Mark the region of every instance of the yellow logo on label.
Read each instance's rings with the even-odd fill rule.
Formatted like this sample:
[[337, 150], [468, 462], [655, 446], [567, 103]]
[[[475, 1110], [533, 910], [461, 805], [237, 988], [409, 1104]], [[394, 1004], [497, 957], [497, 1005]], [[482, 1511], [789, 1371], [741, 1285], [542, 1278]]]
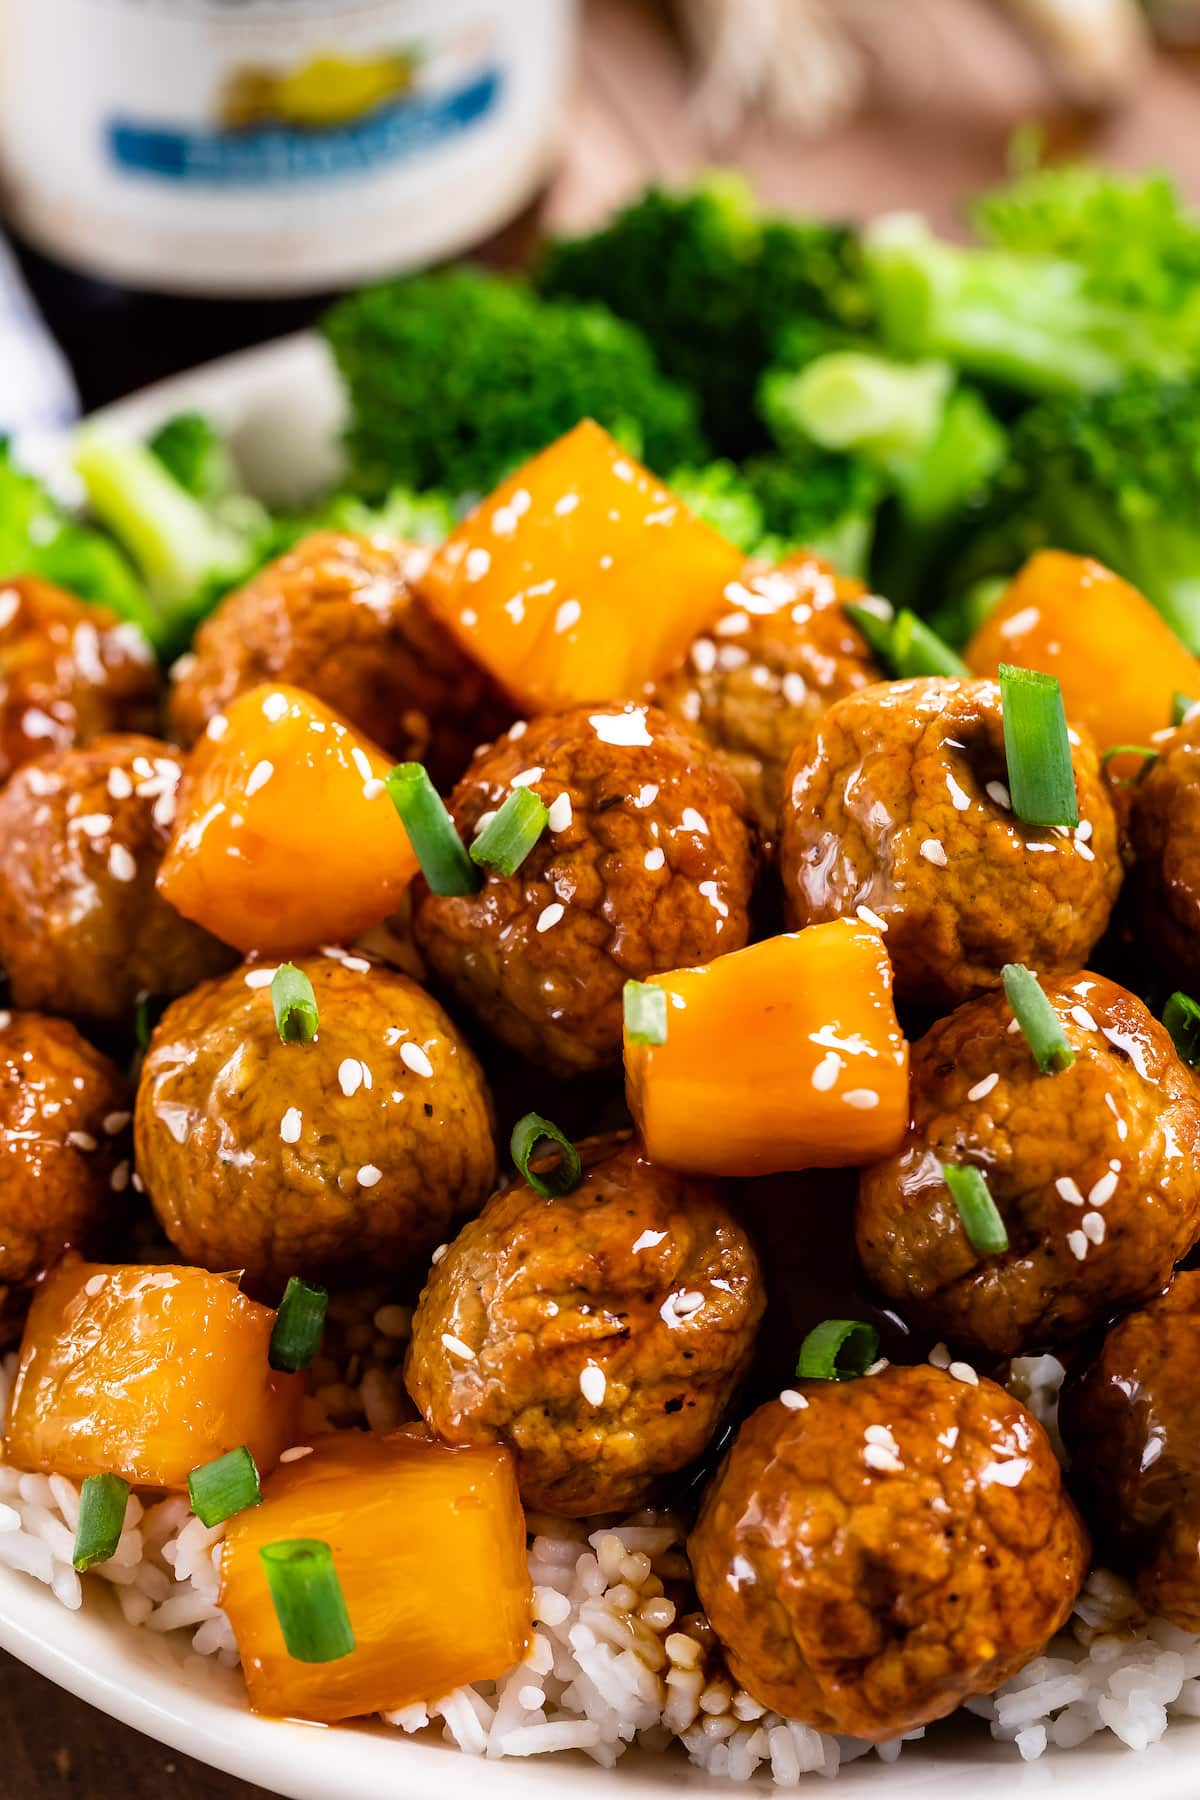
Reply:
[[219, 101], [219, 119], [228, 129], [243, 130], [274, 124], [315, 131], [329, 130], [366, 117], [411, 92], [418, 68], [417, 53], [408, 50], [360, 57], [338, 52], [320, 53], [288, 72], [251, 67], [238, 70], [228, 79]]

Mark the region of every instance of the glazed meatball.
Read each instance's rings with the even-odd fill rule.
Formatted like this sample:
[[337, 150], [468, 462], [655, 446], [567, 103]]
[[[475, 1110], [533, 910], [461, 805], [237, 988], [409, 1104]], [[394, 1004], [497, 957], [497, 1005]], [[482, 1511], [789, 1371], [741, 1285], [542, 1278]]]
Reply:
[[775, 568], [750, 564], [743, 580], [727, 589], [728, 607], [693, 645], [687, 663], [656, 685], [655, 702], [721, 753], [742, 786], [766, 838], [774, 837], [784, 790], [784, 770], [798, 740], [835, 699], [881, 679], [864, 638], [844, 611], [844, 603], [863, 595], [862, 583], [839, 577], [830, 565], [810, 553], [798, 553]]
[[84, 744], [101, 733], [119, 730], [154, 731], [157, 717], [158, 677], [152, 653], [141, 632], [103, 606], [86, 604], [33, 575], [0, 580], [0, 785], [24, 763], [49, 751]]
[[1132, 790], [1130, 835], [1135, 858], [1134, 893], [1147, 946], [1185, 986], [1200, 983], [1200, 717], [1191, 717], [1162, 745], [1159, 758]]
[[0, 1013], [0, 1344], [15, 1329], [34, 1280], [69, 1248], [90, 1244], [119, 1202], [114, 1197], [129, 1185], [129, 1164], [123, 1153], [130, 1101], [123, 1075], [66, 1021], [8, 1011]]
[[515, 1455], [522, 1496], [528, 1505], [567, 1516], [631, 1510], [647, 1503], [657, 1478], [686, 1466], [704, 1450], [748, 1364], [764, 1302], [762, 1279], [750, 1241], [721, 1204], [714, 1184], [651, 1165], [637, 1141], [611, 1137], [582, 1143], [583, 1180], [571, 1194], [549, 1199], [522, 1182], [494, 1196], [433, 1267], [414, 1319], [406, 1379], [412, 1397], [437, 1435], [449, 1443], [506, 1443]]
[[488, 870], [478, 892], [465, 897], [421, 896], [415, 918], [416, 940], [431, 969], [508, 1045], [562, 1076], [620, 1064], [622, 987], [627, 979], [707, 961], [746, 944], [757, 847], [742, 793], [726, 768], [698, 757], [696, 745], [680, 726], [653, 707], [607, 704], [523, 722], [477, 756], [448, 803], [461, 834], [469, 842], [516, 787], [531, 788], [550, 809], [548, 828], [511, 878]]
[[[1084, 973], [1041, 983], [1075, 1054], [1073, 1064], [1060, 1074], [1041, 1074], [1002, 994], [982, 996], [936, 1024], [913, 1049], [910, 1078], [910, 1125], [900, 1151], [861, 1173], [856, 1221], [858, 1249], [867, 1273], [906, 1316], [959, 1343], [1005, 1356], [1060, 1343], [1115, 1309], [1141, 1301], [1162, 1287], [1200, 1233], [1200, 1093], [1164, 1030], [1135, 996], [1099, 975]], [[992, 1256], [974, 1249], [941, 1173], [943, 1163], [980, 1168], [1009, 1237], [1009, 1250]]]
[[880, 1742], [953, 1712], [966, 1697], [992, 1690], [1036, 1654], [1065, 1621], [1088, 1566], [1088, 1542], [1043, 1429], [1015, 1398], [987, 1380], [961, 1380], [933, 1367], [893, 1367], [856, 1381], [804, 1383], [751, 1414], [710, 1488], [688, 1546], [697, 1590], [736, 1679], [761, 1703], [805, 1724]]
[[1075, 732], [1072, 750], [1080, 821], [1077, 831], [1035, 829], [1015, 819], [1007, 791], [1000, 689], [995, 681], [930, 678], [872, 686], [835, 703], [797, 748], [788, 767], [780, 826], [780, 860], [787, 914], [795, 928], [868, 909], [886, 922], [898, 996], [948, 1006], [999, 984], [1002, 965], [1010, 961], [1056, 972], [1078, 967], [1104, 930], [1121, 880], [1116, 821], [1090, 735]]
[[1167, 1293], [1112, 1327], [1096, 1357], [1067, 1382], [1060, 1409], [1060, 1424], [1071, 1458], [1071, 1482], [1105, 1555], [1135, 1578], [1138, 1595], [1147, 1611], [1192, 1632], [1200, 1631], [1200, 1271], [1178, 1275]]
[[16, 1003], [99, 1025], [128, 1020], [141, 993], [173, 996], [232, 964], [235, 953], [178, 913], [155, 889], [156, 876], [168, 839], [182, 767], [178, 752], [156, 739], [113, 735], [83, 747], [53, 753], [23, 767], [0, 794], [0, 952]]
[[484, 676], [458, 649], [408, 583], [408, 572], [428, 559], [426, 549], [381, 538], [324, 532], [310, 535], [225, 600], [198, 630], [193, 652], [176, 663], [168, 710], [171, 728], [188, 745], [235, 696], [268, 680], [289, 683], [312, 692], [398, 759], [427, 762], [436, 781], [456, 780], [476, 744], [500, 731], [512, 717]]
[[243, 1269], [256, 1289], [275, 1297], [288, 1276], [377, 1279], [421, 1264], [458, 1218], [480, 1207], [496, 1173], [490, 1096], [476, 1058], [438, 1005], [408, 977], [341, 953], [303, 958], [298, 964], [312, 983], [319, 1014], [318, 1034], [306, 1045], [280, 1041], [269, 986], [272, 969], [250, 965], [200, 986], [168, 1008], [153, 1036], [142, 1070], [134, 1127], [138, 1168], [164, 1230], [186, 1261], [216, 1270]]

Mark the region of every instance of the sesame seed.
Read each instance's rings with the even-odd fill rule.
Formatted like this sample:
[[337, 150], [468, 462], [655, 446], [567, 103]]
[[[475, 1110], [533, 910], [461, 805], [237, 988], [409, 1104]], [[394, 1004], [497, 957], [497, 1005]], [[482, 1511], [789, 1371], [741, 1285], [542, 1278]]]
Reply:
[[111, 1136], [116, 1135], [129, 1123], [131, 1115], [128, 1111], [114, 1111], [105, 1116], [102, 1123], [105, 1134]]
[[865, 1441], [870, 1444], [879, 1445], [891, 1451], [893, 1455], [898, 1454], [898, 1445], [890, 1428], [882, 1424], [872, 1424], [867, 1427], [864, 1433]]
[[691, 651], [691, 663], [699, 674], [708, 674], [716, 667], [717, 655], [716, 645], [709, 638], [701, 637], [694, 642]]
[[864, 1463], [870, 1468], [878, 1472], [893, 1473], [903, 1472], [904, 1465], [895, 1453], [880, 1445], [871, 1443], [864, 1448], [862, 1455]]
[[573, 811], [570, 796], [564, 792], [549, 805], [547, 817], [550, 830], [557, 833], [567, 830], [572, 825]]
[[124, 1192], [128, 1185], [130, 1176], [130, 1165], [128, 1160], [122, 1160], [115, 1167], [110, 1178], [110, 1189], [115, 1192]]
[[280, 1136], [283, 1142], [290, 1144], [297, 1142], [301, 1134], [302, 1124], [302, 1115], [299, 1109], [292, 1106], [285, 1111], [280, 1124]]
[[528, 787], [534, 784], [542, 778], [545, 770], [540, 766], [535, 766], [522, 771], [513, 777], [509, 785], [514, 789]]
[[1008, 788], [1001, 780], [991, 780], [986, 785], [985, 791], [994, 802], [1005, 810], [1011, 810], [1011, 798]]
[[809, 1405], [807, 1398], [794, 1389], [784, 1389], [779, 1395], [779, 1401], [789, 1410], [806, 1410]]
[[829, 1091], [835, 1085], [842, 1066], [841, 1060], [834, 1052], [828, 1051], [813, 1070], [811, 1077], [811, 1085], [819, 1092]]
[[444, 1243], [435, 1248], [431, 1255], [431, 1265], [436, 1266], [442, 1261], [448, 1249], [448, 1245]]
[[565, 601], [558, 607], [555, 617], [555, 634], [562, 634], [571, 630], [579, 621], [582, 615], [582, 609], [578, 600], [573, 598]]
[[652, 805], [659, 793], [659, 788], [657, 784], [646, 784], [639, 791], [634, 800], [633, 804], [640, 809], [644, 809]]
[[1101, 1213], [1093, 1211], [1085, 1213], [1081, 1221], [1081, 1227], [1084, 1233], [1091, 1243], [1095, 1245], [1101, 1244], [1104, 1240], [1106, 1232], [1106, 1221]]
[[366, 1188], [372, 1187], [378, 1183], [382, 1176], [382, 1172], [376, 1165], [368, 1163], [359, 1168], [357, 1174], [357, 1181], [360, 1186]]
[[457, 1337], [444, 1331], [441, 1335], [441, 1343], [445, 1349], [465, 1360], [472, 1361], [476, 1360], [476, 1352]]
[[969, 809], [971, 802], [969, 796], [951, 774], [947, 773], [946, 778], [946, 783], [955, 811], [965, 811]]
[[262, 714], [269, 722], [277, 723], [285, 716], [288, 710], [288, 701], [284, 694], [276, 692], [267, 696], [262, 703]]
[[86, 1152], [94, 1151], [97, 1146], [97, 1140], [89, 1133], [79, 1130], [72, 1130], [66, 1134], [66, 1141], [69, 1145]]
[[229, 722], [225, 715], [217, 713], [208, 720], [205, 730], [205, 736], [211, 741], [218, 742], [223, 738], [228, 730]]
[[604, 1371], [596, 1364], [589, 1362], [580, 1373], [579, 1386], [584, 1399], [593, 1407], [601, 1407], [605, 1398], [607, 1383]]
[[681, 828], [703, 835], [708, 835], [709, 830], [706, 820], [695, 808], [688, 807], [683, 810], [681, 821]]
[[113, 767], [109, 772], [107, 780], [107, 790], [110, 797], [116, 800], [128, 799], [133, 793], [133, 785], [130, 777], [126, 771], [118, 767]]
[[931, 1350], [928, 1357], [929, 1363], [936, 1368], [948, 1370], [951, 1359], [949, 1351], [944, 1342], [938, 1342]]
[[577, 508], [580, 502], [579, 494], [572, 492], [568, 492], [560, 497], [554, 504], [553, 510], [556, 516], [566, 516]]
[[948, 865], [948, 858], [944, 847], [939, 839], [931, 838], [923, 841], [920, 847], [920, 856], [932, 865], [943, 868]]
[[346, 970], [357, 973], [365, 973], [370, 972], [371, 964], [367, 959], [348, 955], [344, 955], [338, 959]]
[[72, 823], [87, 836], [94, 839], [105, 836], [111, 830], [113, 822], [111, 815], [104, 813], [96, 813], [78, 817]]
[[313, 1446], [301, 1445], [291, 1447], [281, 1453], [278, 1460], [282, 1464], [294, 1462], [313, 1454]]
[[665, 853], [662, 847], [652, 849], [645, 854], [644, 861], [644, 866], [647, 871], [654, 872], [663, 869], [665, 862]]
[[1088, 1239], [1082, 1230], [1075, 1229], [1067, 1234], [1067, 1245], [1077, 1259], [1082, 1260], [1087, 1256]]
[[337, 1078], [343, 1094], [347, 1097], [353, 1097], [362, 1085], [363, 1079], [363, 1066], [357, 1059], [347, 1058], [342, 1060], [338, 1067]]
[[735, 644], [723, 644], [717, 654], [717, 661], [722, 671], [731, 672], [746, 665], [750, 661], [749, 653], [743, 646]]
[[123, 845], [115, 842], [110, 849], [107, 861], [108, 872], [113, 879], [125, 883], [133, 882], [137, 874], [137, 864], [129, 850]]
[[351, 748], [351, 760], [364, 783], [374, 779], [373, 770], [369, 759], [363, 749], [356, 745]]
[[967, 1385], [978, 1386], [979, 1378], [974, 1368], [966, 1362], [956, 1360], [949, 1363], [948, 1372], [952, 1378]]
[[856, 909], [856, 917], [863, 923], [882, 932], [886, 932], [888, 928], [887, 921], [872, 909], [864, 904], [859, 904]]
[[879, 1096], [876, 1091], [863, 1088], [848, 1090], [843, 1094], [842, 1098], [845, 1103], [858, 1110], [871, 1110], [879, 1105]]
[[983, 1078], [968, 1090], [966, 1098], [972, 1102], [980, 1100], [988, 1096], [998, 1084], [1000, 1075], [996, 1072], [992, 1072]]
[[0, 1011], [0, 1029], [5, 1029], [12, 1023], [12, 1014], [10, 1010], [6, 1009]]
[[1063, 1200], [1073, 1205], [1083, 1206], [1084, 1198], [1075, 1180], [1070, 1177], [1061, 1177], [1056, 1179], [1055, 1184], [1056, 1191]]
[[1088, 1194], [1088, 1204], [1093, 1207], [1102, 1207], [1111, 1199], [1116, 1190], [1118, 1182], [1118, 1174], [1110, 1169], [1093, 1185]]
[[1096, 1022], [1091, 1013], [1084, 1006], [1079, 1005], [1069, 1008], [1068, 1016], [1082, 1029], [1093, 1031], [1097, 1029]]
[[274, 773], [274, 765], [269, 761], [264, 759], [258, 762], [252, 770], [246, 784], [245, 791], [246, 796], [251, 796], [262, 788], [272, 777]]
[[589, 715], [589, 722], [600, 740], [609, 745], [621, 747], [650, 746], [654, 741], [647, 729], [645, 708], [632, 707], [619, 713]]
[[[485, 547], [477, 546], [469, 551], [465, 560], [464, 571], [468, 582], [480, 581], [488, 572], [491, 564], [490, 554]], [[498, 531], [502, 528], [498, 522], [500, 516], [498, 512], [493, 519], [493, 529]]]
[[253, 968], [244, 976], [244, 982], [247, 987], [253, 989], [258, 989], [269, 987], [277, 971], [274, 967], [269, 968]]
[[1074, 841], [1074, 846], [1078, 855], [1086, 861], [1091, 862], [1095, 862], [1095, 854], [1086, 842], [1076, 837]]
[[412, 1072], [425, 1078], [431, 1078], [434, 1072], [432, 1063], [424, 1050], [414, 1043], [407, 1041], [400, 1045], [399, 1055], [402, 1061]]
[[793, 670], [783, 676], [781, 687], [783, 696], [788, 705], [795, 707], [803, 706], [808, 694], [808, 687], [802, 676]]
[[726, 615], [716, 622], [713, 628], [715, 634], [722, 637], [739, 635], [747, 631], [750, 626], [749, 616], [743, 611], [737, 611]]
[[538, 916], [536, 923], [536, 931], [542, 933], [554, 927], [564, 916], [565, 908], [561, 902], [552, 902], [545, 907]]

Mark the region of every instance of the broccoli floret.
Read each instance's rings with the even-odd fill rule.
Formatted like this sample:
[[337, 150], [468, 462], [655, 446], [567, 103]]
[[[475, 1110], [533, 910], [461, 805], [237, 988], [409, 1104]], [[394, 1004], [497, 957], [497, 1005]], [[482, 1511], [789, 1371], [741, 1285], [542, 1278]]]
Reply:
[[149, 448], [179, 484], [196, 499], [212, 502], [233, 493], [238, 486], [234, 464], [227, 439], [211, 418], [199, 412], [185, 412], [170, 417], [148, 441]]
[[970, 523], [970, 537], [951, 566], [946, 592], [951, 596], [964, 594], [984, 578], [1010, 575], [1034, 550], [1048, 545], [1093, 556], [1139, 587], [1193, 652], [1200, 647], [1200, 385], [1139, 382], [1112, 393], [1071, 400], [1048, 400], [1028, 410], [1013, 429], [1009, 456], [995, 480], [989, 498]]
[[763, 506], [734, 463], [726, 458], [698, 467], [683, 466], [674, 470], [666, 477], [666, 485], [696, 514], [747, 554], [754, 554], [766, 535]]
[[354, 486], [369, 499], [379, 499], [394, 485], [464, 494], [485, 492], [517, 464], [590, 415], [657, 469], [703, 459], [707, 452], [692, 396], [660, 374], [646, 340], [635, 328], [596, 305], [543, 302], [520, 282], [464, 268], [372, 287], [337, 304], [323, 323], [350, 395], [351, 419], [347, 437]]
[[337, 492], [311, 508], [298, 512], [272, 516], [272, 540], [266, 561], [281, 554], [311, 532], [330, 530], [366, 535], [380, 533], [406, 541], [436, 545], [446, 537], [455, 525], [458, 511], [448, 496], [434, 491], [421, 494], [397, 487], [375, 508], [353, 493]]
[[6, 441], [0, 437], [0, 578], [25, 574], [38, 575], [84, 599], [110, 606], [119, 616], [149, 630], [154, 617], [140, 580], [122, 551], [105, 533], [74, 522], [39, 480], [14, 465]]
[[856, 457], [828, 453], [812, 448], [786, 456], [751, 457], [742, 467], [742, 477], [762, 508], [766, 537], [756, 548], [756, 553], [776, 559], [791, 548], [804, 547], [822, 555], [846, 576], [866, 576], [881, 493], [878, 476]]
[[662, 368], [700, 396], [702, 423], [721, 453], [739, 457], [764, 445], [766, 435], [750, 404], [759, 378], [772, 359], [779, 334], [794, 318], [805, 316], [854, 329], [870, 319], [870, 300], [862, 272], [856, 233], [821, 221], [761, 218], [749, 187], [740, 175], [719, 171], [682, 194], [653, 187], [601, 232], [551, 244], [534, 278], [544, 293], [598, 300], [646, 332]]
[[965, 373], [1035, 395], [1087, 393], [1114, 387], [1136, 375], [1172, 380], [1186, 376], [1200, 359], [1200, 289], [1155, 309], [1144, 294], [1127, 299], [1098, 282], [1088, 264], [1069, 257], [997, 248], [964, 248], [935, 238], [919, 218], [892, 214], [864, 233], [863, 252], [877, 310], [877, 331], [891, 351], [912, 359], [944, 358]]

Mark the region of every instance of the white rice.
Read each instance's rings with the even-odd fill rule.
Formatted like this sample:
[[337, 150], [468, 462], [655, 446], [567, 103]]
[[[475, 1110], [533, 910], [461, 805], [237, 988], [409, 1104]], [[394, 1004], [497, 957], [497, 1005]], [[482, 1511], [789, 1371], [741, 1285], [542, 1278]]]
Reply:
[[[660, 1752], [678, 1740], [693, 1764], [716, 1776], [745, 1781], [759, 1770], [786, 1788], [813, 1774], [832, 1776], [845, 1764], [872, 1752], [889, 1762], [921, 1731], [883, 1746], [826, 1734], [768, 1711], [730, 1680], [707, 1622], [698, 1611], [679, 1615], [672, 1594], [690, 1593], [681, 1525], [668, 1515], [648, 1512], [616, 1524], [529, 1517], [535, 1628], [524, 1662], [501, 1677], [383, 1716], [387, 1723], [407, 1733], [435, 1730], [464, 1753], [495, 1759], [576, 1750], [609, 1767], [632, 1745]], [[1157, 1743], [1173, 1719], [1200, 1716], [1200, 1638], [1143, 1617], [1128, 1586], [1107, 1572], [1093, 1571], [1066, 1632], [995, 1694], [966, 1705], [1026, 1761], [1107, 1732], [1134, 1751]], [[179, 1496], [145, 1503], [131, 1495], [117, 1552], [88, 1573], [111, 1586], [126, 1622], [154, 1634], [164, 1656], [193, 1680], [228, 1680], [239, 1659], [232, 1629], [218, 1604], [221, 1528], [206, 1529]], [[0, 1563], [44, 1582], [69, 1609], [82, 1605], [83, 1583], [70, 1565], [80, 1488], [66, 1477], [24, 1474], [0, 1461]], [[399, 1409], [398, 1373], [407, 1325], [402, 1309], [375, 1309], [367, 1336], [346, 1320], [345, 1361], [319, 1391], [313, 1420], [363, 1421]], [[1014, 1363], [1010, 1382], [1055, 1434], [1062, 1367], [1051, 1357]], [[11, 1357], [0, 1368], [0, 1414], [15, 1365]]]

